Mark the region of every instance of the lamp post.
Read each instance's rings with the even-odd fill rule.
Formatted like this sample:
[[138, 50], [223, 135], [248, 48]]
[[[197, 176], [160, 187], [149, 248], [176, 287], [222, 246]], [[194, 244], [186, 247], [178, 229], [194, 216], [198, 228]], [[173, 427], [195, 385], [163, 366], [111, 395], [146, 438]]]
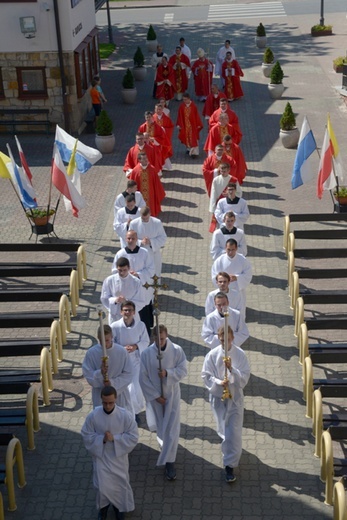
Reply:
[[323, 26], [324, 26], [324, 0], [321, 0], [321, 4], [320, 17], [320, 25]]

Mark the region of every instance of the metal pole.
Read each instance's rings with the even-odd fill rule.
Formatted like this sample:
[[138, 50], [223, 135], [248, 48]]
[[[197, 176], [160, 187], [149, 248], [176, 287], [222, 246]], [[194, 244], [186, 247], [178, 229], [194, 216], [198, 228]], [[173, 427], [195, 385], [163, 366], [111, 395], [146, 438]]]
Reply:
[[110, 44], [114, 44], [112, 27], [111, 20], [110, 9], [109, 4], [109, 0], [107, 0], [106, 4], [107, 10], [108, 29], [108, 36], [109, 42]]
[[324, 26], [324, 0], [321, 0], [321, 4], [320, 19], [320, 25], [323, 26]]
[[66, 132], [70, 133], [70, 121], [68, 105], [67, 92], [67, 85], [64, 67], [63, 53], [61, 36], [59, 15], [58, 2], [57, 0], [53, 0], [55, 21], [57, 41], [59, 62], [61, 81], [62, 101], [63, 105], [64, 123], [64, 128]]

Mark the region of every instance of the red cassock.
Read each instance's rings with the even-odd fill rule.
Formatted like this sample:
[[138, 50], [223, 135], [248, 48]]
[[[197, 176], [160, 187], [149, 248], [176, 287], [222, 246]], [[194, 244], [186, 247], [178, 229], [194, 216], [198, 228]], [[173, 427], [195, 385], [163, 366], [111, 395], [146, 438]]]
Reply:
[[244, 95], [242, 89], [240, 79], [241, 75], [243, 78], [244, 74], [236, 59], [229, 62], [224, 61], [222, 68], [222, 76], [225, 81], [224, 91], [229, 101], [230, 100], [239, 98]]
[[222, 92], [219, 92], [216, 96], [212, 93], [207, 96], [204, 107], [202, 113], [204, 117], [209, 117], [219, 108], [220, 104], [220, 99], [222, 98], [226, 99], [226, 95]]
[[210, 94], [213, 75], [213, 63], [206, 58], [200, 58], [195, 61], [191, 69], [194, 79], [195, 88], [195, 92], [196, 96], [207, 96]]
[[163, 128], [170, 143], [170, 145], [168, 153], [168, 157], [172, 157], [173, 154], [172, 141], [174, 126], [174, 124], [170, 117], [163, 113], [160, 119], [157, 114], [153, 114], [153, 118], [156, 123]]
[[186, 55], [182, 53], [178, 56], [175, 54], [170, 57], [169, 62], [174, 71], [175, 83], [175, 89], [177, 93], [183, 93], [187, 90], [188, 86], [188, 82], [187, 69], [190, 68], [190, 60]]
[[[155, 156], [154, 151], [152, 146], [145, 144], [141, 150], [138, 145], [139, 144], [135, 144], [132, 148], [130, 148], [126, 157], [123, 169], [124, 173], [125, 172], [130, 169], [133, 169], [138, 163], [138, 153], [146, 153], [148, 159], [151, 164], [155, 165]], [[161, 170], [159, 168], [157, 171]]]
[[215, 154], [206, 158], [203, 164], [202, 168], [207, 192], [210, 198], [212, 183], [215, 176], [214, 174], [214, 170], [219, 167], [221, 163], [228, 163], [230, 166], [230, 170], [231, 178], [230, 182], [238, 182], [238, 179], [236, 175], [237, 169], [236, 162], [230, 157], [225, 154], [224, 153], [220, 161]]
[[219, 122], [219, 117], [221, 113], [225, 113], [228, 115], [229, 123], [230, 124], [238, 128], [240, 134], [242, 135], [241, 129], [240, 129], [238, 117], [235, 112], [228, 107], [227, 107], [226, 111], [222, 112], [221, 108], [219, 108], [213, 112], [214, 113], [210, 116], [209, 123], [209, 129], [213, 126]]
[[198, 145], [199, 134], [203, 127], [203, 124], [200, 118], [196, 105], [192, 101], [189, 106], [188, 106], [183, 103], [179, 107], [176, 125], [180, 127], [178, 138], [186, 147], [190, 148], [197, 147]]
[[235, 127], [229, 124], [223, 126], [218, 123], [211, 128], [209, 132], [205, 143], [204, 150], [207, 151], [215, 151], [216, 146], [223, 143], [223, 139], [226, 135], [230, 135], [235, 143], [239, 143], [241, 139], [242, 133], [240, 137]]
[[152, 216], [156, 217], [161, 211], [161, 203], [166, 194], [157, 173], [152, 165], [148, 164], [144, 170], [140, 163], [135, 166], [130, 175], [129, 178], [136, 181], [138, 189], [141, 193], [147, 205], [150, 209]]
[[234, 160], [236, 164], [236, 176], [238, 180], [240, 185], [242, 184], [247, 172], [247, 167], [243, 153], [240, 147], [235, 143], [231, 143], [230, 145], [224, 146], [225, 154]]
[[[151, 123], [144, 122], [139, 128], [138, 132], [146, 133], [150, 136], [151, 140], [158, 149], [160, 149], [161, 157], [161, 167], [164, 163], [166, 158], [169, 156], [170, 142], [168, 138], [164, 129], [154, 121]], [[159, 146], [154, 143], [154, 140], [161, 145]]]
[[164, 64], [160, 64], [156, 71], [156, 75], [155, 82], [157, 86], [156, 91], [156, 98], [159, 99], [162, 97], [167, 101], [173, 99], [175, 92], [175, 76], [172, 67], [168, 63], [164, 68]]

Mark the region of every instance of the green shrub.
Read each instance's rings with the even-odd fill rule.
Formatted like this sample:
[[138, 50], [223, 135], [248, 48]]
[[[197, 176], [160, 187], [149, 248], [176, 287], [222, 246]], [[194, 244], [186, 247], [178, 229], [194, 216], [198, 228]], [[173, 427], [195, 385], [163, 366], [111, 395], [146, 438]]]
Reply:
[[123, 78], [122, 83], [122, 87], [125, 89], [131, 89], [135, 88], [135, 83], [133, 75], [130, 69], [128, 68]]
[[273, 84], [281, 84], [283, 79], [284, 75], [283, 71], [278, 61], [277, 61], [272, 69], [270, 76], [270, 83]]
[[155, 31], [152, 25], [150, 25], [147, 34], [147, 40], [152, 41], [157, 39], [157, 36]]
[[100, 43], [99, 46], [99, 51], [100, 59], [105, 59], [109, 57], [115, 49], [116, 47], [116, 45], [111, 43]]
[[105, 110], [101, 110], [100, 116], [98, 117], [96, 125], [96, 134], [100, 136], [108, 136], [112, 134], [113, 128], [113, 124], [110, 118]]
[[296, 127], [296, 120], [290, 103], [288, 101], [285, 107], [285, 109], [280, 120], [280, 129], [283, 130], [287, 131], [291, 130]]
[[334, 195], [336, 197], [347, 197], [347, 187], [339, 187], [338, 190], [335, 190]]
[[263, 63], [270, 64], [272, 64], [274, 61], [274, 55], [271, 49], [272, 48], [267, 47], [264, 52], [263, 59]]
[[319, 32], [328, 30], [332, 30], [332, 25], [323, 25], [317, 24], [311, 28], [311, 32]]
[[347, 64], [347, 57], [346, 57], [341, 56], [336, 58], [333, 60], [333, 64], [335, 65], [335, 67], [343, 66], [341, 65]]
[[266, 32], [264, 27], [262, 23], [260, 23], [257, 28], [256, 31], [256, 35], [259, 37], [264, 37], [266, 36]]
[[143, 67], [144, 65], [145, 59], [140, 47], [138, 46], [133, 58], [135, 68], [136, 67]]

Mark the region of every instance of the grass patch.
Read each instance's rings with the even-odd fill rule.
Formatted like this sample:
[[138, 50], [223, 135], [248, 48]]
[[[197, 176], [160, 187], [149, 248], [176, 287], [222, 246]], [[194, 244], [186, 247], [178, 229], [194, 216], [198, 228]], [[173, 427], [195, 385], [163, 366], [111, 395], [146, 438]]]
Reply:
[[100, 43], [99, 46], [99, 50], [100, 58], [103, 59], [108, 58], [116, 48], [115, 44], [107, 43]]

